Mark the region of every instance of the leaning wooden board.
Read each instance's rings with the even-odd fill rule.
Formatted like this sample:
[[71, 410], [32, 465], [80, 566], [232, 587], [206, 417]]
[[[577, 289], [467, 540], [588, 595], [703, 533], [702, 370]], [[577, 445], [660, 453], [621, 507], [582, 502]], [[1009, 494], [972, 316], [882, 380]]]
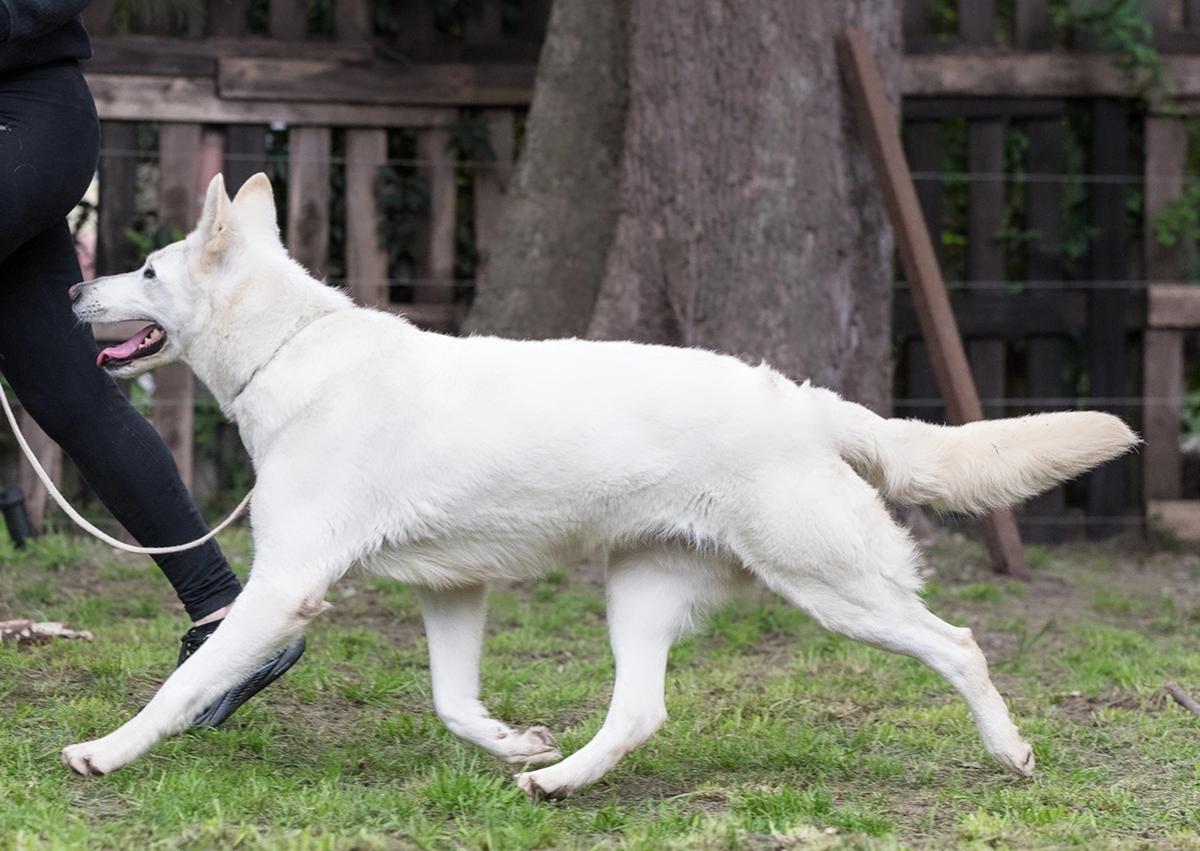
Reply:
[[[943, 280], [900, 141], [897, 118], [886, 98], [884, 85], [866, 35], [853, 27], [845, 33], [838, 50], [867, 152], [875, 168], [938, 385], [952, 423], [959, 424], [982, 419], [982, 409]], [[981, 526], [996, 572], [1022, 578], [1029, 576], [1015, 515], [1010, 510], [992, 513], [981, 520]]]

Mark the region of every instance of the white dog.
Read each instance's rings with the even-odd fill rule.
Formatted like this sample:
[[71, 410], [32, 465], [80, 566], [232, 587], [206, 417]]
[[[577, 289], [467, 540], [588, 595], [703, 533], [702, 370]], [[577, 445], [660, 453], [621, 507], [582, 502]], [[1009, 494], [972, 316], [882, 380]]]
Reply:
[[[312, 279], [280, 243], [271, 186], [262, 174], [249, 179], [230, 203], [220, 176], [211, 182], [199, 226], [186, 239], [151, 254], [142, 270], [76, 285], [72, 297], [80, 320], [153, 322], [130, 341], [102, 352], [99, 364], [125, 377], [180, 358], [189, 363], [239, 428], [258, 475], [252, 506], [255, 556], [250, 579], [221, 627], [134, 718], [104, 738], [64, 748], [63, 760], [81, 774], [113, 772], [173, 733], [319, 615], [328, 586], [353, 567], [411, 584], [418, 595], [427, 630], [435, 710], [452, 732], [515, 765], [554, 764], [516, 776], [530, 796], [563, 796], [594, 782], [658, 729], [665, 719], [664, 680], [668, 649], [687, 627], [744, 579], [757, 579], [834, 631], [921, 660], [949, 680], [969, 705], [987, 750], [1004, 766], [1024, 776], [1033, 772], [1033, 753], [1013, 724], [970, 632], [934, 617], [918, 596], [918, 555], [908, 535], [890, 517], [882, 498], [972, 513], [1013, 504], [1130, 449], [1138, 440], [1119, 419], [1100, 413], [1054, 413], [953, 428], [882, 418], [829, 392], [711, 352], [627, 343], [572, 340], [522, 342], [486, 337], [458, 338], [423, 332], [396, 315], [355, 307], [344, 294]], [[579, 560], [597, 547], [608, 552], [608, 615], [617, 675], [608, 716], [594, 740], [564, 760], [545, 728], [517, 730], [490, 715], [478, 695], [487, 583], [536, 577], [549, 568]]]

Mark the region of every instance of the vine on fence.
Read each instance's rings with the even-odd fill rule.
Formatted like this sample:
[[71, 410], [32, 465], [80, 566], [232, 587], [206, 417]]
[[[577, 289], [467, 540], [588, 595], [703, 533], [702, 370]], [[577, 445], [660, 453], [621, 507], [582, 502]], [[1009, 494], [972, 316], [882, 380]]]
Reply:
[[1122, 74], [1131, 91], [1150, 105], [1165, 103], [1172, 96], [1172, 86], [1161, 57], [1153, 45], [1153, 28], [1145, 15], [1141, 0], [1106, 0], [1085, 4], [1068, 0], [1055, 0], [1048, 6], [1057, 40], [1070, 46], [1081, 40], [1092, 39], [1099, 50], [1111, 55], [1113, 64]]

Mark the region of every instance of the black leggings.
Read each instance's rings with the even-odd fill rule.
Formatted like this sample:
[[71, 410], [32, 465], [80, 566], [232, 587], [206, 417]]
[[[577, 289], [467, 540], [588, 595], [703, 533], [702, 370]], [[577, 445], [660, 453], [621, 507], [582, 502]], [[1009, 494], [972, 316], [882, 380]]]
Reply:
[[[82, 277], [66, 217], [85, 192], [95, 172], [99, 143], [99, 127], [92, 98], [78, 66], [71, 61], [0, 76], [0, 370], [33, 419], [64, 449], [111, 513], [144, 546], [166, 546], [203, 536], [206, 526], [180, 479], [172, 457], [152, 425], [128, 403], [113, 380], [95, 365], [97, 348], [90, 330], [77, 322], [70, 309], [67, 290]], [[155, 558], [192, 618], [196, 620], [232, 602], [241, 587], [215, 542], [197, 549]]]

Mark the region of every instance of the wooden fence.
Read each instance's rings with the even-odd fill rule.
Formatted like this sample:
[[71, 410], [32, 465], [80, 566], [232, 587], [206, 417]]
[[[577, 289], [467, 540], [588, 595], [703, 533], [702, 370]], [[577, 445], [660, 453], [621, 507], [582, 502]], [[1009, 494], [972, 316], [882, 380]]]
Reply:
[[[1200, 2], [1146, 2], [1174, 89], [1171, 114], [1144, 110], [1111, 60], [1079, 36], [1084, 52], [1057, 50], [1047, 0], [1013, 0], [1003, 20], [993, 0], [963, 0], [939, 5], [952, 24], [932, 19], [928, 0], [905, 3], [904, 137], [925, 215], [942, 246], [956, 312], [986, 411], [990, 416], [1081, 405], [1111, 409], [1147, 432], [1147, 450], [1033, 502], [1024, 514], [1025, 534], [1044, 538], [1141, 528], [1146, 497], [1160, 516], [1188, 514], [1179, 445], [1184, 330], [1148, 314], [1146, 278], [1177, 283], [1183, 272], [1181, 258], [1142, 234], [1157, 209], [1184, 190], [1187, 116], [1200, 101], [1200, 59], [1188, 53], [1200, 45]], [[100, 273], [129, 268], [137, 251], [125, 232], [136, 210], [137, 158], [147, 132], [157, 133], [159, 220], [183, 229], [193, 224], [208, 176], [223, 168], [231, 187], [268, 163], [268, 130], [287, 133], [285, 233], [293, 254], [320, 275], [329, 269], [330, 230], [344, 228], [346, 284], [361, 303], [401, 310], [424, 326], [454, 330], [469, 303], [470, 283], [455, 280], [463, 226], [473, 228], [475, 253], [486, 256], [515, 149], [515, 129], [529, 101], [549, 0], [526, 0], [515, 23], [501, 14], [515, 4], [484, 0], [448, 31], [431, 1], [395, 4], [394, 37], [379, 39], [367, 0], [336, 0], [328, 20], [314, 21], [303, 0], [271, 0], [255, 25], [249, 0], [213, 0], [187, 19], [154, 22], [140, 35], [111, 35], [112, 0], [88, 8], [97, 54], [87, 71], [104, 124], [97, 260]], [[415, 135], [414, 167], [427, 179], [429, 195], [416, 272], [398, 288], [386, 249], [377, 238], [379, 169], [390, 162], [389, 137], [402, 129]], [[905, 287], [898, 284], [895, 315], [897, 413], [939, 419], [940, 406]], [[189, 482], [193, 463], [193, 380], [180, 366], [158, 372], [153, 414]], [[450, 133], [465, 111], [480, 120], [495, 158], [464, 163], [449, 152]], [[1060, 245], [1084, 233], [1086, 249], [1071, 256]], [[1145, 216], [1130, 216], [1127, 200], [1144, 197]], [[1013, 152], [1014, 130], [1026, 146]]]
[[[282, 230], [292, 253], [317, 276], [328, 275], [331, 227], [344, 227], [344, 282], [361, 304], [400, 310], [423, 327], [454, 331], [468, 306], [454, 286], [459, 187], [449, 136], [463, 109], [471, 109], [487, 132], [488, 160], [469, 163], [474, 253], [486, 255], [514, 155], [516, 121], [527, 106], [549, 5], [541, 0], [526, 0], [516, 29], [504, 27], [499, 1], [481, 4], [457, 38], [438, 33], [431, 2], [398, 5], [394, 49], [403, 51], [402, 61], [373, 62], [369, 0], [338, 0], [329, 31], [312, 33], [304, 0], [272, 0], [265, 34], [249, 34], [248, 3], [241, 0], [213, 0], [183, 20], [164, 17], [143, 22], [146, 33], [110, 36], [116, 2], [94, 2], [85, 13], [97, 57], [85, 67], [103, 124], [96, 258], [99, 275], [136, 266], [138, 247], [127, 233], [137, 216], [138, 161], [146, 158], [145, 134], [156, 135], [157, 221], [161, 227], [186, 231], [195, 223], [208, 179], [222, 170], [231, 189], [268, 164], [268, 131], [287, 131], [286, 206]], [[428, 185], [427, 218], [420, 236], [416, 272], [395, 288], [386, 247], [377, 240], [379, 171], [389, 163], [388, 135], [402, 130], [415, 135], [414, 166]], [[182, 364], [156, 370], [152, 414], [190, 487], [194, 474], [196, 389], [191, 372]], [[26, 416], [22, 418], [45, 465], [58, 476], [63, 468], [60, 454]], [[28, 495], [31, 515], [41, 520], [47, 496], [24, 465], [19, 480]], [[344, 170], [343, 199], [334, 198], [330, 172], [339, 165]], [[124, 339], [131, 327], [97, 328], [100, 340]], [[334, 134], [342, 134], [343, 156], [332, 156]], [[333, 207], [344, 209], [344, 221], [330, 221]]]
[[[965, 0], [941, 5], [941, 22], [924, 0], [909, 0], [905, 6], [906, 61], [904, 119], [906, 147], [930, 230], [951, 237], [942, 246], [942, 264], [955, 266], [961, 279], [953, 293], [955, 311], [987, 415], [996, 416], [1079, 406], [1111, 410], [1146, 432], [1147, 450], [1091, 473], [1079, 486], [1059, 489], [1028, 504], [1023, 515], [1026, 536], [1045, 539], [1086, 531], [1104, 534], [1142, 525], [1143, 499], [1178, 500], [1183, 493], [1179, 442], [1183, 393], [1182, 330], [1143, 330], [1147, 323], [1147, 280], [1181, 280], [1180, 250], [1159, 246], [1152, 229], [1157, 211], [1182, 192], [1186, 153], [1185, 117], [1198, 93], [1194, 53], [1200, 46], [1200, 3], [1145, 2], [1163, 64], [1175, 85], [1174, 96], [1150, 108], [1132, 96], [1135, 85], [1118, 71], [1111, 56], [1064, 52], [1046, 0], [1015, 0], [1003, 21], [993, 0]], [[932, 375], [905, 292], [899, 292], [896, 307], [898, 407], [907, 415], [940, 417]], [[1095, 46], [1101, 35], [1081, 25], [1066, 35], [1084, 50]], [[1178, 299], [1193, 298], [1193, 289], [1174, 287]], [[1021, 139], [1024, 150], [1012, 151], [1013, 138]]]

